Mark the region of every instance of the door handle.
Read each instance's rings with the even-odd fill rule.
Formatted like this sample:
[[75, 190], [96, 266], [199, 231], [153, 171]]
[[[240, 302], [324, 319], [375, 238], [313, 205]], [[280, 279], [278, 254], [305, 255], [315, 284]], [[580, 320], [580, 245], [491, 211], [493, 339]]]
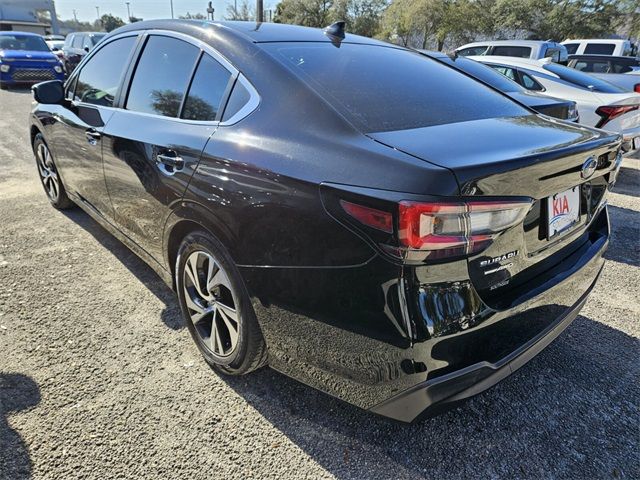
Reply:
[[85, 131], [85, 135], [89, 144], [94, 145], [96, 145], [98, 140], [101, 138], [101, 134], [96, 130], [94, 128], [90, 128]]
[[172, 174], [184, 168], [184, 161], [182, 157], [175, 155], [157, 154], [156, 159], [157, 164], [162, 167], [160, 168], [167, 173]]

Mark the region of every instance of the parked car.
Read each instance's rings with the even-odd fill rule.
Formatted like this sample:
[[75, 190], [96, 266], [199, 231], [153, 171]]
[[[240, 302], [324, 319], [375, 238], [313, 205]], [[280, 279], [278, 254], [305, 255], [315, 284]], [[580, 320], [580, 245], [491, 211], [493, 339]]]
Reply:
[[46, 80], [64, 80], [64, 75], [62, 65], [56, 56], [52, 53], [42, 37], [33, 33], [14, 31], [1, 31], [0, 36], [0, 89], [15, 85], [29, 85]]
[[65, 68], [68, 73], [72, 72], [85, 55], [93, 49], [104, 37], [107, 34], [103, 32], [77, 32], [67, 35], [63, 48], [63, 52], [65, 60]]
[[50, 50], [57, 56], [60, 61], [64, 64], [64, 54], [62, 49], [64, 44], [64, 40], [45, 40], [46, 43]]
[[60, 41], [64, 42], [65, 38], [65, 36], [64, 35], [52, 34], [48, 34], [50, 35], [46, 35], [43, 37], [45, 41]]
[[632, 57], [622, 57], [599, 55], [570, 55], [568, 66], [609, 82], [626, 90], [633, 91], [640, 93], [640, 60]]
[[629, 40], [617, 39], [580, 39], [576, 40], [567, 40], [562, 43], [566, 48], [569, 54], [592, 54], [614, 56], [635, 56], [637, 53], [637, 49]]
[[[553, 63], [506, 57], [487, 57], [479, 56], [471, 58], [491, 66], [504, 75], [519, 82], [525, 88], [555, 97], [565, 98], [576, 102], [582, 124], [621, 133], [624, 139], [623, 148], [626, 152], [640, 149], [640, 94], [631, 92], [600, 79], [574, 69]], [[522, 80], [526, 75], [530, 79], [526, 83]]]
[[490, 67], [466, 57], [445, 54], [441, 52], [421, 51], [423, 53], [441, 62], [454, 67], [502, 92], [514, 100], [540, 113], [555, 117], [560, 119], [578, 122], [579, 118], [576, 102], [551, 97], [527, 90], [514, 81], [497, 72]]
[[575, 318], [600, 274], [609, 237], [605, 192], [614, 180], [621, 161], [619, 135], [537, 115], [481, 82], [412, 50], [345, 33], [341, 22], [324, 30], [272, 23], [165, 20], [134, 23], [117, 29], [104, 39], [66, 82], [46, 82], [33, 87], [36, 104], [30, 118], [31, 139], [42, 184], [54, 208], [78, 205], [148, 262], [177, 293], [185, 324], [207, 362], [218, 372], [239, 375], [266, 365], [370, 411], [408, 422], [439, 411], [496, 384], [543, 349]]
[[534, 59], [551, 58], [554, 62], [566, 64], [568, 57], [568, 53], [565, 47], [557, 42], [547, 41], [511, 40], [500, 40], [496, 41], [490, 41], [469, 43], [458, 48], [454, 51], [461, 56], [476, 56], [480, 55], [497, 56], [504, 56]]

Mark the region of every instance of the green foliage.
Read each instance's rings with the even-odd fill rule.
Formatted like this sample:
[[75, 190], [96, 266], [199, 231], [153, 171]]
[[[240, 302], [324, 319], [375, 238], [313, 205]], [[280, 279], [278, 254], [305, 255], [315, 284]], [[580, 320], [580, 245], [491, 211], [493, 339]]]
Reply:
[[637, 0], [282, 0], [277, 4], [274, 21], [316, 27], [323, 27], [337, 20], [346, 20], [348, 32], [369, 36], [375, 36], [411, 47], [443, 49], [447, 45], [457, 45], [480, 38], [524, 38], [561, 41], [568, 38], [593, 38], [609, 36], [617, 31], [625, 36], [638, 38], [640, 34], [640, 5]]
[[122, 19], [111, 14], [105, 14], [101, 16], [100, 20], [104, 29], [108, 32], [110, 32], [120, 27], [125, 25], [125, 23]]

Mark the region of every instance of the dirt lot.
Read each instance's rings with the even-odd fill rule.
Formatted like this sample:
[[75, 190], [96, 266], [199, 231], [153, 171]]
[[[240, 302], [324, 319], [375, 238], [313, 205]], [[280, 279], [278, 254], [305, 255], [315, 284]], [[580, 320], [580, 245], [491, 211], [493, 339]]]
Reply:
[[0, 91], [0, 384], [0, 478], [223, 478], [432, 478], [640, 478], [640, 280], [640, 160], [626, 159], [617, 190], [610, 196], [613, 236], [604, 273], [581, 315], [564, 334], [532, 362], [499, 385], [453, 411], [416, 425], [404, 426], [362, 412], [267, 369], [241, 379], [219, 377], [206, 366], [183, 325], [172, 293], [148, 267], [80, 210], [62, 214], [50, 207], [39, 184], [26, 130], [31, 98], [27, 91]]

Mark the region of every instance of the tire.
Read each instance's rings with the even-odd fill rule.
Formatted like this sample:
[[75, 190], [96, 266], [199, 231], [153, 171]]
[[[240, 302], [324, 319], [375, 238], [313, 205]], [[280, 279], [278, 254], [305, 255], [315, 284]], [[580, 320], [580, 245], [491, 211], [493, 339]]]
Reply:
[[8, 85], [3, 83], [0, 83], [0, 89], [4, 90], [8, 90]]
[[177, 291], [182, 313], [190, 333], [204, 358], [213, 369], [224, 374], [235, 375], [247, 374], [267, 364], [267, 347], [259, 326], [245, 286], [238, 270], [226, 250], [219, 241], [203, 231], [197, 231], [188, 235], [180, 245], [176, 261], [175, 276]]
[[65, 188], [59, 175], [52, 155], [41, 133], [39, 133], [34, 137], [33, 148], [37, 168], [41, 183], [50, 202], [57, 210], [65, 210], [74, 207], [74, 203], [67, 196]]

